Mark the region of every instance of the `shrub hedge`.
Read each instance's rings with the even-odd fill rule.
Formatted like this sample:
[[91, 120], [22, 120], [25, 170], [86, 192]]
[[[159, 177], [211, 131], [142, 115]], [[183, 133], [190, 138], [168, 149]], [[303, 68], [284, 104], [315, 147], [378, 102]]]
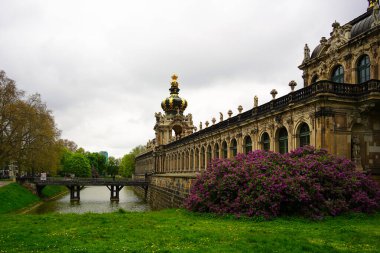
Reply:
[[246, 155], [238, 154], [234, 159], [219, 159], [213, 160], [207, 170], [198, 177], [185, 203], [186, 208], [193, 211], [252, 216], [261, 216], [268, 218], [284, 215], [298, 215], [315, 218], [320, 218], [327, 215], [335, 216], [348, 211], [371, 213], [380, 209], [380, 186], [363, 173], [355, 170], [355, 164], [349, 160], [328, 154], [326, 150], [317, 150], [313, 147], [306, 146], [285, 154], [257, 150]]

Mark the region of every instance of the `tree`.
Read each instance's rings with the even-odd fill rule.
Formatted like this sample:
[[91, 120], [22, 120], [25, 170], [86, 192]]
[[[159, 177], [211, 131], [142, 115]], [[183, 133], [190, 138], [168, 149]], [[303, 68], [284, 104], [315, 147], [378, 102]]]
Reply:
[[65, 147], [72, 152], [74, 152], [78, 149], [78, 145], [73, 141], [66, 139], [60, 139], [59, 141], [61, 145]]
[[113, 176], [117, 175], [119, 170], [120, 160], [115, 158], [111, 156], [110, 158], [109, 156], [107, 168], [107, 173], [112, 176]]
[[131, 177], [134, 172], [135, 168], [135, 157], [142, 152], [145, 151], [145, 147], [144, 147], [140, 145], [140, 146], [135, 147], [131, 152], [123, 156], [120, 163], [120, 174], [125, 177]]
[[90, 153], [92, 152], [86, 152], [85, 154], [87, 158], [90, 162], [91, 166], [95, 171], [96, 169], [96, 174], [100, 175], [104, 175], [106, 171], [107, 165], [106, 161], [106, 157], [96, 152]]
[[120, 165], [120, 174], [125, 177], [131, 177], [133, 173], [135, 165], [135, 157], [133, 154], [129, 153], [130, 154], [126, 154], [122, 157]]
[[71, 153], [65, 158], [63, 168], [63, 173], [68, 174], [75, 174], [75, 176], [80, 177], [90, 177], [91, 175], [91, 166], [89, 161], [86, 157], [85, 155], [78, 153]]
[[42, 102], [39, 94], [32, 95], [25, 99], [25, 93], [17, 89], [14, 81], [10, 79], [6, 76], [4, 71], [0, 71], [0, 166], [5, 166], [14, 163], [18, 166], [19, 170], [30, 172], [32, 173], [41, 171], [45, 171], [53, 173], [57, 170], [59, 163], [60, 146], [58, 142], [60, 131], [56, 128], [53, 115], [47, 108], [46, 104]]

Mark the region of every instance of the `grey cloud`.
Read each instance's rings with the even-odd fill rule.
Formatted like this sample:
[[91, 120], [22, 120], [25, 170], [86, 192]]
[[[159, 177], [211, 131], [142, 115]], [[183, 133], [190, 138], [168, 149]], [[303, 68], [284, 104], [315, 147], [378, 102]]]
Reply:
[[[366, 11], [367, 2], [362, 0], [335, 0], [307, 1], [299, 0], [277, 1], [240, 0], [236, 1], [177, 1], [173, 0], [151, 1], [116, 1], [33, 0], [17, 1], [3, 0], [0, 12], [0, 68], [6, 71], [8, 76], [16, 80], [19, 87], [30, 93], [39, 92], [53, 111], [59, 128], [63, 130], [63, 137], [73, 140], [86, 149], [93, 151], [108, 150], [111, 155], [120, 156], [130, 151], [135, 145], [145, 144], [148, 138], [153, 138], [154, 112], [161, 111], [160, 101], [169, 95], [170, 77], [174, 72], [178, 74], [182, 96], [190, 102], [186, 113], [192, 113], [196, 125], [200, 121], [210, 120], [221, 111], [235, 110], [240, 103], [247, 110], [252, 104], [253, 96], [257, 94], [261, 104], [270, 99], [269, 89], [276, 88], [280, 96], [287, 94], [289, 81], [295, 79], [302, 87], [302, 74], [297, 67], [302, 61], [304, 44], [309, 43], [310, 48], [316, 47], [321, 36], [328, 36], [331, 30], [331, 24], [335, 19], [343, 24]], [[213, 99], [211, 104], [207, 99], [210, 95]]]

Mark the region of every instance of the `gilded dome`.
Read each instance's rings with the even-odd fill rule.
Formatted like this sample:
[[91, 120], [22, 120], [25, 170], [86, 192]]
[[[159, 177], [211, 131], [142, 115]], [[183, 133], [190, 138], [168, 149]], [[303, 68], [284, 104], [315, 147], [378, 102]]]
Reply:
[[183, 114], [187, 106], [187, 101], [179, 96], [178, 94], [180, 90], [178, 87], [177, 76], [173, 74], [172, 78], [171, 87], [169, 90], [170, 92], [170, 96], [162, 101], [161, 106], [163, 110], [164, 110], [166, 114], [178, 114], [176, 113]]

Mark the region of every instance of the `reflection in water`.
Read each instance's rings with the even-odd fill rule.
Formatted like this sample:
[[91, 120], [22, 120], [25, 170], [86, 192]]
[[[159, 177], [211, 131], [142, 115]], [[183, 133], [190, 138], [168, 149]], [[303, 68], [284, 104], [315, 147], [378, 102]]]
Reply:
[[87, 212], [98, 213], [114, 212], [121, 208], [127, 211], [135, 211], [139, 212], [151, 210], [148, 204], [135, 195], [131, 188], [125, 186], [120, 192], [120, 202], [110, 202], [110, 192], [106, 186], [90, 186], [81, 190], [80, 195], [80, 202], [71, 202], [69, 193], [59, 199], [47, 202], [30, 211], [29, 213], [34, 214], [50, 213], [54, 212], [61, 213], [83, 213]]

